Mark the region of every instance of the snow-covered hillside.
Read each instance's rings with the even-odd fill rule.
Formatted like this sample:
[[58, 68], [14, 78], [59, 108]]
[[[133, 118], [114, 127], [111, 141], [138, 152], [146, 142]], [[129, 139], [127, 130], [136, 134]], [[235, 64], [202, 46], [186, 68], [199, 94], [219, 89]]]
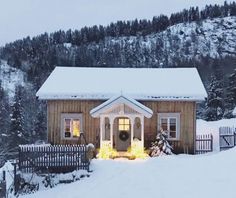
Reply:
[[[104, 44], [105, 46], [104, 51], [108, 50], [112, 51], [118, 49], [118, 45], [121, 50], [121, 56], [132, 59], [130, 60], [135, 62], [132, 64], [137, 64], [144, 65], [145, 62], [158, 65], [174, 64], [178, 60], [193, 59], [197, 59], [208, 56], [214, 58], [236, 55], [236, 31], [235, 33], [236, 25], [236, 17], [230, 17], [209, 19], [199, 22], [183, 23], [171, 26], [166, 30], [162, 32], [145, 36], [146, 37], [136, 36], [113, 38], [106, 38]], [[89, 49], [91, 50], [98, 49], [100, 45], [90, 44]], [[121, 57], [121, 61], [126, 59]], [[127, 54], [122, 54], [123, 51]]]
[[[218, 18], [210, 20], [210, 19], [206, 20], [202, 22], [194, 22], [187, 24], [179, 24], [171, 27], [161, 34], [169, 41], [167, 43], [167, 47], [174, 44], [178, 45], [179, 49], [177, 51], [170, 49], [171, 55], [173, 58], [176, 54], [182, 54], [181, 49], [184, 50], [183, 53], [186, 58], [191, 58], [194, 56], [209, 56], [215, 58], [221, 56], [232, 55], [236, 55], [235, 48], [236, 50], [236, 31], [235, 33], [236, 25], [236, 17], [227, 17], [223, 18]], [[168, 35], [169, 34], [173, 35], [172, 40], [168, 40]]]
[[0, 79], [2, 87], [7, 91], [10, 98], [11, 98], [14, 96], [15, 88], [17, 85], [21, 85], [24, 86], [24, 74], [22, 71], [8, 65], [6, 61], [0, 60]]
[[224, 197], [231, 198], [236, 198], [235, 184], [236, 178], [236, 172], [234, 171], [236, 162], [236, 148], [230, 150], [218, 153], [198, 156], [179, 155], [177, 156], [165, 156], [157, 158], [152, 158], [144, 160], [136, 160], [132, 161], [122, 160], [92, 160], [92, 168], [93, 172], [90, 177], [71, 184], [64, 185], [60, 185], [52, 189], [38, 192], [34, 194], [23, 196], [25, 198], [42, 198], [46, 197], [65, 198], [76, 198], [80, 197], [87, 198], [101, 197], [114, 198], [128, 198], [132, 197], [137, 198], [151, 197], [166, 198], [176, 197], [179, 198], [220, 198]]

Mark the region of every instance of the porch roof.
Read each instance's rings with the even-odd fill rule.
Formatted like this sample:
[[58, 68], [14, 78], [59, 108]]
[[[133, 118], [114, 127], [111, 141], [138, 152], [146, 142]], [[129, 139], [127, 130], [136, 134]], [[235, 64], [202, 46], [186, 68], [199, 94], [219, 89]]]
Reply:
[[152, 117], [153, 111], [139, 102], [133, 99], [123, 95], [118, 95], [120, 96], [113, 97], [108, 100], [100, 105], [91, 110], [90, 113], [92, 117], [98, 117], [102, 114], [107, 113], [105, 112], [113, 107], [120, 106], [118, 105], [124, 104], [128, 106], [134, 110], [148, 118]]

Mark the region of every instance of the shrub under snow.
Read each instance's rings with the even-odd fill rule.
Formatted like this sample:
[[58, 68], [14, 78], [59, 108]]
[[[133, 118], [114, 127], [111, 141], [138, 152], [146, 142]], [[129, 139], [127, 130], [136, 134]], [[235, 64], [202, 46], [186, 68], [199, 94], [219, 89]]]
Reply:
[[154, 157], [162, 155], [168, 155], [172, 154], [172, 148], [169, 143], [167, 139], [168, 137], [168, 131], [161, 130], [161, 131], [157, 133], [156, 140], [153, 142], [152, 142], [150, 150], [151, 150], [150, 155], [152, 157]]

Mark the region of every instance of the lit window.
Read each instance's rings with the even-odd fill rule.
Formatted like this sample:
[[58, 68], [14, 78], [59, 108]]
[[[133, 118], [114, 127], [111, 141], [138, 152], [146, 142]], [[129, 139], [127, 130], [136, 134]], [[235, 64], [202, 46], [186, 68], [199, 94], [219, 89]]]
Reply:
[[119, 118], [119, 131], [129, 131], [130, 129], [130, 120], [127, 118]]
[[78, 119], [73, 119], [72, 121], [73, 131], [72, 129], [73, 135], [73, 137], [78, 137], [80, 134], [80, 120]]
[[81, 125], [82, 115], [80, 114], [66, 114], [64, 113], [61, 115], [62, 119], [62, 132], [63, 138], [67, 139], [74, 138], [78, 138], [80, 136], [81, 130]]
[[160, 113], [158, 114], [159, 118], [159, 130], [161, 129], [165, 131], [168, 131], [168, 138], [171, 139], [179, 139], [179, 129], [180, 117], [179, 113]]

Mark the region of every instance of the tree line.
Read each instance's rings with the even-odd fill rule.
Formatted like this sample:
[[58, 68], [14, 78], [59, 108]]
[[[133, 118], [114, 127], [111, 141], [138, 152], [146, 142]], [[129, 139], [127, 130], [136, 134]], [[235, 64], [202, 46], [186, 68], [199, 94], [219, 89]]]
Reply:
[[[207, 19], [211, 19], [219, 17], [236, 16], [236, 2], [227, 3], [225, 0], [224, 5], [207, 5], [202, 11], [197, 7], [192, 7], [189, 9], [184, 9], [183, 11], [173, 14], [169, 17], [165, 15], [156, 16], [151, 20], [144, 19], [140, 20], [136, 19], [132, 21], [118, 21], [107, 26], [97, 25], [90, 27], [84, 27], [79, 30], [72, 31], [71, 29], [67, 31], [60, 30], [50, 34], [46, 33], [40, 35], [32, 38], [28, 37], [16, 41], [5, 45], [1, 50], [1, 58], [7, 59], [12, 64], [9, 64], [16, 67], [20, 67], [24, 61], [29, 60], [33, 61], [37, 61], [37, 56], [44, 50], [50, 53], [55, 53], [55, 49], [48, 48], [48, 46], [59, 45], [65, 43], [70, 43], [73, 45], [79, 46], [87, 44], [93, 42], [97, 43], [107, 37], [139, 36], [145, 36], [153, 33], [157, 33], [167, 29], [169, 27], [175, 25], [179, 23], [187, 23], [197, 21], [201, 21]], [[54, 63], [51, 54], [48, 58], [49, 64]]]

